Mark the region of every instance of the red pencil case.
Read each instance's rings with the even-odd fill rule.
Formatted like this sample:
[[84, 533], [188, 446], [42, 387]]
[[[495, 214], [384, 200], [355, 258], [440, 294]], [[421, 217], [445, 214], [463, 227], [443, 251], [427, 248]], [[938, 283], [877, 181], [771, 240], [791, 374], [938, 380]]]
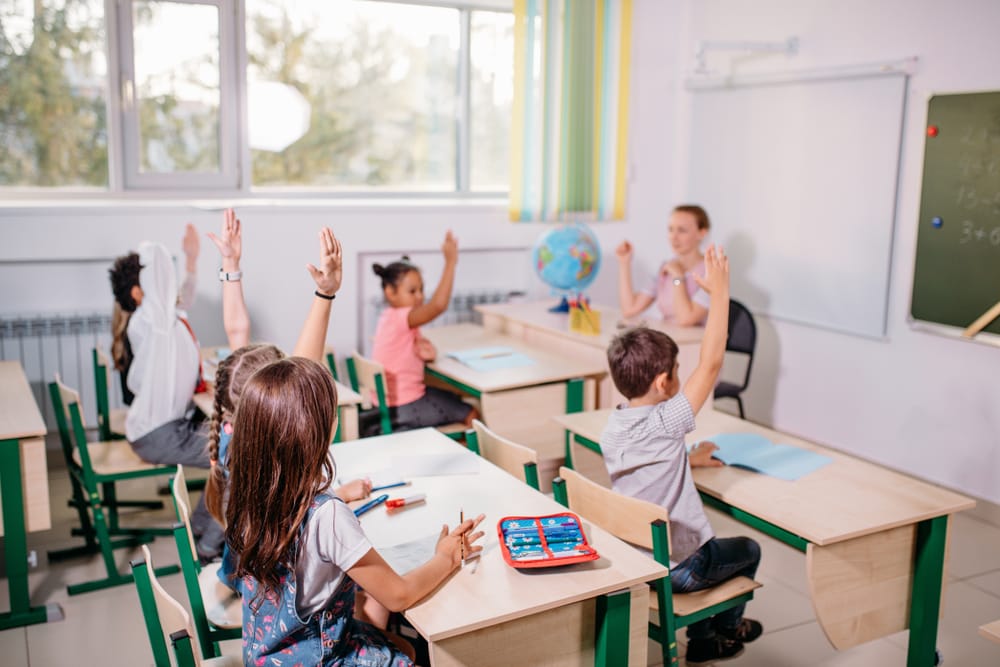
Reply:
[[529, 517], [505, 517], [498, 522], [497, 528], [503, 559], [513, 568], [536, 568], [558, 566], [595, 560], [600, 557], [596, 550], [588, 543], [578, 516], [569, 512], [557, 514]]

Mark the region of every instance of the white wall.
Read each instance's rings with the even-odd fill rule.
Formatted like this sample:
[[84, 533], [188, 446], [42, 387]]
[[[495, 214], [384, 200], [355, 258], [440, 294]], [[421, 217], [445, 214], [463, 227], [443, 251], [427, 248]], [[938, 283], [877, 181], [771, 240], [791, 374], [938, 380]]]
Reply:
[[[1000, 348], [954, 340], [911, 330], [907, 323], [920, 198], [927, 99], [932, 94], [1000, 89], [1000, 44], [995, 35], [1000, 22], [1000, 4], [992, 0], [881, 0], [877, 3], [863, 0], [761, 0], [751, 3], [734, 0], [688, 0], [685, 29], [685, 67], [690, 68], [696, 40], [781, 40], [794, 35], [800, 39], [799, 56], [773, 56], [744, 64], [737, 72], [803, 69], [919, 57], [919, 64], [910, 84], [905, 123], [891, 279], [888, 335], [882, 342], [761, 318], [757, 361], [749, 392], [749, 417], [998, 503], [1000, 497]], [[685, 156], [699, 147], [684, 145], [685, 122], [673, 125], [676, 143]], [[727, 57], [717, 56], [709, 59], [710, 68], [725, 71]], [[682, 93], [677, 100], [682, 107], [690, 107], [690, 94]], [[732, 290], [738, 297], [740, 288], [737, 281]]]

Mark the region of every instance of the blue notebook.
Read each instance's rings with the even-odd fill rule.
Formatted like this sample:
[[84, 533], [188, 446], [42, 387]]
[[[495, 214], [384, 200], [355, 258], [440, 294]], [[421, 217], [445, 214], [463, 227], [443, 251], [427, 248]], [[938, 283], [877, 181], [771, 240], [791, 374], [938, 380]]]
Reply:
[[485, 347], [452, 352], [447, 355], [479, 372], [485, 372], [533, 365], [535, 362], [531, 357], [507, 347], [496, 346], [498, 347]]
[[764, 436], [750, 433], [725, 433], [704, 439], [717, 445], [719, 449], [712, 455], [728, 465], [741, 467], [789, 481], [794, 481], [830, 463], [832, 458], [794, 446], [773, 443]]

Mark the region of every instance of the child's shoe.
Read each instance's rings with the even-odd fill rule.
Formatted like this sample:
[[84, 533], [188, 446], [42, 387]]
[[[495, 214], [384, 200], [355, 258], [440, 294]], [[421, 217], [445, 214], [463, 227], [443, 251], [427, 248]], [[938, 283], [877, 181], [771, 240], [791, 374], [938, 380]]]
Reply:
[[761, 636], [763, 629], [761, 623], [753, 619], [743, 618], [740, 623], [734, 628], [729, 628], [715, 627], [716, 633], [728, 639], [744, 643], [750, 643]]
[[716, 636], [706, 639], [695, 639], [689, 641], [685, 658], [688, 665], [699, 665], [722, 661], [737, 657], [745, 651], [742, 642], [728, 639], [718, 634]]

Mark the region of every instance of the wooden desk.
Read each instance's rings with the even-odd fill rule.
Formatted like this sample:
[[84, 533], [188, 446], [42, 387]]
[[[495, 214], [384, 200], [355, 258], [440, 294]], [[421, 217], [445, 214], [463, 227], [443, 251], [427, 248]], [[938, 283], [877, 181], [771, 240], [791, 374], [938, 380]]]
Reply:
[[979, 628], [979, 634], [984, 637], [996, 643], [1000, 644], [1000, 620], [998, 620], [985, 625], [984, 625]]
[[[391, 515], [380, 507], [362, 515], [361, 524], [376, 549], [436, 535], [443, 524], [456, 525], [461, 508], [469, 516], [485, 513], [482, 557], [454, 574], [429, 597], [404, 613], [409, 621], [429, 643], [433, 667], [468, 665], [486, 667], [522, 664], [572, 666], [603, 663], [595, 636], [605, 636], [609, 644], [601, 644], [605, 654], [620, 659], [619, 664], [640, 665], [646, 665], [649, 581], [665, 575], [667, 570], [645, 555], [588, 522], [583, 522], [588, 538], [601, 555], [601, 560], [563, 567], [531, 571], [514, 570], [503, 561], [498, 544], [497, 522], [505, 516], [554, 514], [566, 509], [433, 429], [422, 429], [336, 445], [331, 449], [341, 477], [350, 478], [390, 467], [395, 456], [450, 455], [473, 458], [479, 473], [428, 477], [406, 477], [412, 482], [403, 495], [425, 492], [427, 501]], [[594, 610], [605, 605], [628, 613], [617, 631], [607, 632], [616, 620], [616, 610], [602, 616]]]
[[[528, 343], [518, 338], [470, 324], [425, 328], [424, 335], [434, 343], [438, 352], [436, 361], [426, 367], [429, 376], [479, 399], [483, 421], [500, 434], [520, 444], [534, 448], [539, 454], [543, 488], [552, 477], [545, 474], [545, 468], [554, 474], [565, 457], [563, 430], [551, 421], [551, 416], [596, 407], [596, 384], [606, 373], [606, 363], [555, 352]], [[535, 364], [481, 373], [447, 355], [451, 352], [492, 346], [508, 347], [531, 358]]]
[[[519, 338], [533, 347], [551, 350], [601, 365], [607, 371], [606, 350], [613, 337], [624, 328], [617, 325], [633, 326], [640, 323], [668, 334], [679, 345], [680, 380], [684, 382], [696, 366], [704, 331], [703, 327], [683, 327], [661, 320], [638, 318], [625, 319], [618, 308], [594, 304], [593, 309], [600, 312], [601, 334], [594, 336], [569, 331], [568, 314], [548, 312], [556, 302], [541, 302], [485, 305], [477, 306], [476, 310], [482, 315], [484, 328]], [[598, 407], [612, 408], [624, 400], [614, 387], [609, 375], [599, 384]], [[706, 405], [711, 408], [711, 397]]]
[[[798, 438], [715, 411], [700, 413], [697, 428], [689, 437], [689, 443], [727, 432], [756, 432], [774, 441], [816, 451], [832, 458], [833, 462], [794, 483], [732, 467], [694, 469], [694, 481], [705, 503], [804, 552], [811, 595], [818, 620], [832, 646], [842, 650], [910, 627], [908, 666], [933, 665], [943, 581], [948, 515], [974, 507], [975, 502], [967, 497]], [[598, 440], [609, 410], [585, 415], [566, 415], [556, 420], [574, 434], [574, 459], [599, 456]]]
[[31, 607], [28, 585], [29, 560], [26, 539], [26, 532], [51, 529], [44, 436], [48, 432], [20, 363], [3, 360], [0, 364], [0, 498], [2, 505], [4, 548], [9, 586], [10, 611], [0, 614], [0, 629], [4, 629], [62, 619], [64, 614], [58, 605], [52, 604], [41, 607]]
[[[339, 382], [335, 381], [337, 391], [339, 415], [338, 426], [341, 440], [352, 440], [359, 438], [358, 415], [359, 406], [364, 402], [361, 395]], [[214, 409], [214, 374], [217, 363], [216, 359], [218, 347], [206, 347], [201, 350], [203, 360], [206, 360], [204, 368], [209, 391], [194, 395], [193, 402], [203, 413], [210, 417]]]

